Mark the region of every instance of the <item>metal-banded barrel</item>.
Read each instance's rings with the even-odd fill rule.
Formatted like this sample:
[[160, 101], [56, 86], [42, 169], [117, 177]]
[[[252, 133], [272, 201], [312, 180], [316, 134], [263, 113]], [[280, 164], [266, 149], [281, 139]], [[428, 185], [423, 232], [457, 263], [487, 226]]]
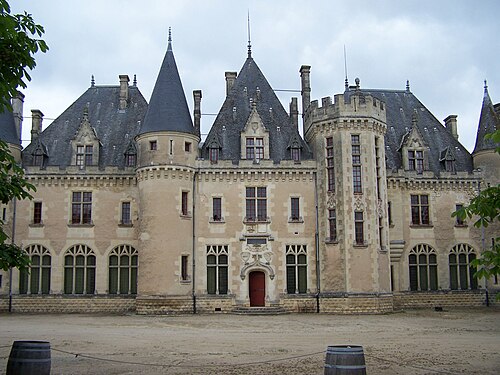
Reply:
[[15, 341], [13, 344], [8, 361], [6, 375], [50, 375], [51, 365], [50, 343], [43, 341]]
[[324, 375], [366, 375], [366, 368], [364, 356], [363, 347], [356, 345], [342, 345], [338, 346], [328, 346], [325, 360]]

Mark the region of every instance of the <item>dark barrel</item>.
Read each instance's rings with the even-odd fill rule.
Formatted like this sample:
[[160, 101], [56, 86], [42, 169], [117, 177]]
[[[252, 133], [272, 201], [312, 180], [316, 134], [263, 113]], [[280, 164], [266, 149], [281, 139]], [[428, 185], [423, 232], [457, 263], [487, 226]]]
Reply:
[[51, 365], [50, 343], [42, 341], [14, 341], [7, 364], [7, 375], [50, 375]]
[[364, 354], [362, 346], [352, 345], [343, 345], [339, 346], [328, 346], [325, 361], [324, 375], [366, 375], [366, 370]]

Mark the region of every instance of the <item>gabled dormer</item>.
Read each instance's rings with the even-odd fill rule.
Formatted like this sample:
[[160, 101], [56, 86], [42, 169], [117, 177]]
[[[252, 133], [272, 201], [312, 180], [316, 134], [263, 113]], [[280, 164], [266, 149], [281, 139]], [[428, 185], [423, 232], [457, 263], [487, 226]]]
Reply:
[[426, 170], [428, 170], [429, 161], [428, 160], [428, 146], [418, 128], [418, 118], [416, 110], [415, 110], [412, 116], [412, 126], [407, 133], [403, 136], [399, 150], [401, 154], [404, 170], [409, 171], [415, 171], [419, 174], [421, 174]]
[[257, 112], [256, 103], [252, 101], [252, 109], [245, 125], [240, 134], [241, 153], [240, 157], [244, 160], [252, 160], [257, 163], [261, 160], [266, 159], [270, 159], [269, 142], [269, 130], [265, 127], [261, 117]]
[[302, 144], [301, 140], [299, 135], [295, 133], [290, 138], [290, 140], [288, 144], [287, 149], [290, 153], [290, 159], [294, 161], [296, 163], [300, 163], [301, 160]]
[[455, 165], [455, 156], [451, 147], [449, 145], [448, 147], [440, 152], [440, 157], [439, 161], [441, 164], [442, 169], [447, 172], [455, 173], [456, 172]]
[[220, 157], [220, 153], [222, 149], [222, 145], [217, 135], [217, 134], [214, 133], [206, 140], [204, 148], [208, 150], [208, 155], [209, 159], [212, 164], [217, 164]]
[[47, 164], [47, 162], [49, 157], [48, 150], [46, 146], [40, 139], [36, 139], [34, 142], [34, 147], [32, 153], [31, 151], [32, 161], [32, 166], [40, 167], [42, 170]]
[[82, 169], [89, 166], [97, 166], [99, 163], [99, 153], [101, 144], [97, 136], [95, 129], [91, 126], [88, 115], [88, 108], [84, 107], [82, 120], [76, 134], [71, 141], [72, 153], [71, 165], [76, 165]]
[[125, 163], [124, 162], [125, 167], [135, 167], [137, 163], [137, 149], [135, 141], [131, 140], [133, 141], [130, 141], [124, 153]]

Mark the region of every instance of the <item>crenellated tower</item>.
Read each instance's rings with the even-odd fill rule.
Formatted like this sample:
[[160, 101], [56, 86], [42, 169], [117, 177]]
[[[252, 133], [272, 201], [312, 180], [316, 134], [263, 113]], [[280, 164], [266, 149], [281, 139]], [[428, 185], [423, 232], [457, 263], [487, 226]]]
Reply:
[[[168, 48], [160, 70], [140, 132], [136, 137], [138, 148], [138, 166], [136, 172], [140, 197], [140, 245], [139, 260], [141, 267], [148, 272], [139, 272], [137, 312], [147, 312], [142, 310], [141, 298], [170, 296], [189, 299], [191, 292], [191, 272], [193, 241], [193, 205], [195, 166], [199, 141], [199, 115], [196, 119], [197, 126], [193, 126], [186, 99], [173, 54], [171, 36], [169, 31]], [[195, 92], [196, 107], [194, 112], [199, 113], [201, 92]]]
[[[371, 294], [382, 296], [387, 292], [387, 302], [392, 306], [390, 295], [390, 269], [388, 247], [387, 197], [384, 136], [386, 131], [386, 111], [384, 102], [370, 95], [363, 93], [359, 88], [359, 79], [356, 79], [356, 86], [348, 90], [343, 94], [335, 95], [333, 103], [330, 97], [322, 98], [320, 107], [317, 100], [308, 103], [310, 87], [303, 87], [304, 127], [304, 137], [312, 148], [317, 164], [319, 243], [321, 270], [321, 290], [322, 294], [343, 293], [344, 297]], [[303, 85], [309, 83], [309, 70], [302, 67], [301, 72]]]

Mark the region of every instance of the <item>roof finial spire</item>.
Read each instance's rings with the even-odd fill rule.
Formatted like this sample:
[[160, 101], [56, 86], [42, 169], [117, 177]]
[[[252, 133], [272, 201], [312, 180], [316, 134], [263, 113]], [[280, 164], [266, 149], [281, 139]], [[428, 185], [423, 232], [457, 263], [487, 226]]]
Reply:
[[406, 91], [409, 92], [410, 92], [410, 82], [408, 79], [406, 82]]
[[487, 81], [485, 78], [484, 83], [484, 90], [485, 94], [489, 92], [488, 91]]
[[94, 87], [95, 86], [95, 82], [94, 75], [91, 75], [91, 87]]
[[251, 58], [251, 43], [250, 24], [250, 20], [249, 9], [248, 12], [247, 24], [248, 32], [248, 58]]
[[346, 50], [345, 43], [344, 45], [344, 59], [345, 77], [345, 90], [348, 90], [349, 86], [348, 80], [347, 65]]
[[169, 27], [168, 34], [168, 45], [167, 50], [170, 50], [171, 52], [172, 48], [171, 44], [172, 42], [172, 38], [171, 27]]
[[133, 85], [135, 88], [137, 85], [137, 79], [136, 74], [134, 74]]

